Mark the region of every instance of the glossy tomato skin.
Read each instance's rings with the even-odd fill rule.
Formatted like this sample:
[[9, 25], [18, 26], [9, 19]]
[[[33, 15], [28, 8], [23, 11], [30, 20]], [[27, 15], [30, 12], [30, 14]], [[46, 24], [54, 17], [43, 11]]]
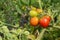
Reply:
[[51, 19], [51, 17], [49, 16], [45, 16], [42, 18], [45, 18], [50, 21]]
[[30, 19], [30, 23], [33, 27], [34, 26], [38, 25], [38, 21], [39, 22], [37, 17], [33, 17]]
[[49, 26], [50, 20], [48, 17], [44, 17], [40, 19], [39, 22], [40, 26], [44, 27], [45, 28]]

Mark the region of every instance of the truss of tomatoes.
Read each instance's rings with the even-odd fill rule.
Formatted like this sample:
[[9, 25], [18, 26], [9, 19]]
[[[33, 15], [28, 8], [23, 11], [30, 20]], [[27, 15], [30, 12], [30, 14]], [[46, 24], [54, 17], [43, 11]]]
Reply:
[[33, 11], [31, 11], [30, 14], [30, 16], [32, 16], [30, 19], [30, 24], [33, 26], [37, 26], [38, 24], [42, 27], [44, 28], [48, 27], [51, 20], [51, 17], [46, 15], [47, 16], [43, 16], [43, 17], [39, 19], [37, 16], [38, 15], [37, 12]]

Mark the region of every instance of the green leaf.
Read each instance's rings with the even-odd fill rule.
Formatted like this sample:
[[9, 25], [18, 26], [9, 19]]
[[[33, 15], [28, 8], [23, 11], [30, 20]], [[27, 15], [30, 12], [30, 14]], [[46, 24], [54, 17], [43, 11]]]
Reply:
[[31, 0], [20, 0], [22, 4], [29, 5], [29, 1]]
[[23, 34], [22, 33], [21, 40], [27, 40], [27, 36]]

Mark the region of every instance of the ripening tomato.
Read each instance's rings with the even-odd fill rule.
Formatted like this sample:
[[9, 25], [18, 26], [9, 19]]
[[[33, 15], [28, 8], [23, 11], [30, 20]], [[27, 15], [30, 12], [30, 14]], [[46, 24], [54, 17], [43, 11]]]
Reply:
[[35, 10], [31, 10], [29, 13], [29, 15], [33, 17], [38, 15], [38, 14]]
[[44, 11], [41, 9], [37, 9], [35, 10], [39, 13], [42, 13]]
[[39, 21], [37, 17], [32, 17], [30, 20], [30, 24], [33, 26], [39, 25], [38, 24]]
[[45, 16], [39, 20], [40, 27], [41, 26], [45, 28], [48, 27], [50, 22], [50, 18], [46, 16]]

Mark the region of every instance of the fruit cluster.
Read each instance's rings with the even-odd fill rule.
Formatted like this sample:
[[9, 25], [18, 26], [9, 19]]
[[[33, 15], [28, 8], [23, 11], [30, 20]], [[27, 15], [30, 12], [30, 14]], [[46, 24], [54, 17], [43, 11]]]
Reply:
[[42, 13], [42, 9], [39, 9], [33, 8], [29, 13], [31, 17], [30, 20], [30, 24], [33, 26], [37, 26], [38, 24], [42, 27], [44, 28], [48, 27], [51, 19], [51, 17], [47, 15], [42, 17], [43, 18], [40, 18], [36, 17], [40, 14], [38, 13]]

